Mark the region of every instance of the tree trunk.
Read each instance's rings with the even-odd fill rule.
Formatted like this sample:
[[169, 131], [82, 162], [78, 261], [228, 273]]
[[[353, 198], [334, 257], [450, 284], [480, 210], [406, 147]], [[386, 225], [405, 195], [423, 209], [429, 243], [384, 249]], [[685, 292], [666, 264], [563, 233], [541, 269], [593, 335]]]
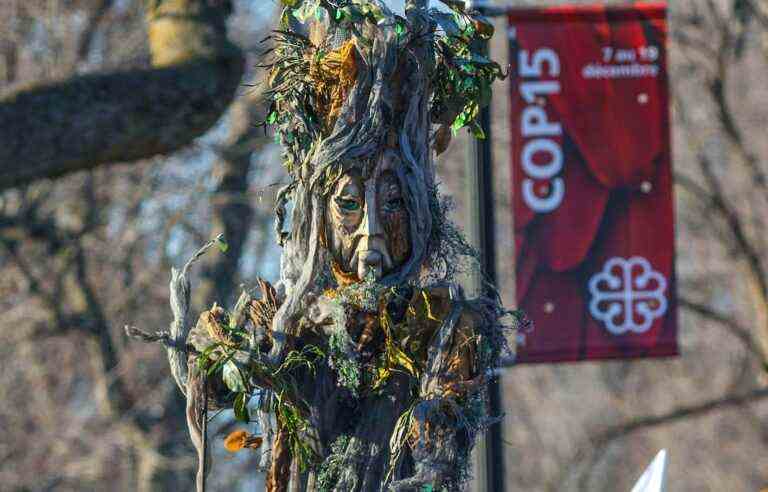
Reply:
[[172, 152], [186, 146], [209, 129], [230, 104], [243, 73], [243, 57], [239, 49], [227, 41], [225, 27], [228, 2], [218, 2], [215, 8], [202, 0], [165, 0], [160, 6], [148, 7], [149, 41], [154, 68], [78, 76], [62, 82], [19, 89], [0, 100], [0, 190], [25, 184], [38, 179], [58, 177], [67, 173], [115, 162], [133, 161]]

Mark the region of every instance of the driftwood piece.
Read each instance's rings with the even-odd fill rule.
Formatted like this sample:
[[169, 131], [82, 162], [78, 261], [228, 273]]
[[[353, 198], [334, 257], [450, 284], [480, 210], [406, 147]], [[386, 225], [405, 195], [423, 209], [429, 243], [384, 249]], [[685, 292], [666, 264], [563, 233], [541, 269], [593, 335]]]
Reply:
[[189, 374], [186, 386], [186, 416], [189, 435], [198, 456], [198, 469], [196, 477], [196, 492], [206, 492], [206, 479], [210, 469], [210, 452], [207, 445], [207, 409], [208, 399], [205, 373], [194, 369]]
[[220, 236], [208, 242], [202, 247], [188, 260], [180, 271], [172, 267], [170, 285], [170, 304], [173, 315], [173, 320], [170, 326], [169, 336], [172, 343], [166, 349], [172, 376], [183, 393], [186, 395], [188, 374], [186, 343], [191, 327], [189, 311], [191, 292], [191, 286], [188, 276], [191, 266], [210, 249], [223, 241], [224, 237]]

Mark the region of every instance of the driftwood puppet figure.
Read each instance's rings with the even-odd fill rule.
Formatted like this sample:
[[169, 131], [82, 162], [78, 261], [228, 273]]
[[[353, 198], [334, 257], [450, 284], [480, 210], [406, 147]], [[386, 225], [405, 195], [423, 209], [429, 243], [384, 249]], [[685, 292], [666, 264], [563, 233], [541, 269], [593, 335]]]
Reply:
[[233, 408], [238, 419], [257, 422], [258, 432], [235, 431], [224, 444], [228, 449], [261, 448], [268, 491], [298, 490], [371, 491], [394, 490], [456, 490], [469, 476], [469, 455], [477, 433], [492, 421], [483, 404], [485, 385], [505, 346], [505, 313], [496, 298], [465, 299], [460, 288], [451, 282], [462, 259], [473, 253], [445, 216], [447, 208], [437, 191], [432, 156], [446, 148], [452, 132], [466, 126], [477, 132], [475, 117], [494, 80], [503, 76], [499, 66], [477, 53], [476, 40], [489, 38], [493, 31], [489, 23], [455, 1], [443, 1], [451, 10], [426, 9], [426, 1], [406, 1], [406, 17], [397, 16], [377, 0], [285, 0], [282, 29], [274, 33], [273, 61], [268, 65], [271, 108], [267, 119], [284, 147], [284, 162], [292, 182], [278, 193], [275, 228], [283, 251], [280, 281], [274, 286], [259, 280], [260, 294], [244, 292], [231, 312], [215, 306], [201, 315], [195, 327], [189, 330], [187, 267], [173, 274], [171, 285], [175, 321], [165, 340], [174, 376], [187, 397], [190, 433], [200, 455], [199, 491], [210, 466], [206, 457], [206, 413], [214, 408]]

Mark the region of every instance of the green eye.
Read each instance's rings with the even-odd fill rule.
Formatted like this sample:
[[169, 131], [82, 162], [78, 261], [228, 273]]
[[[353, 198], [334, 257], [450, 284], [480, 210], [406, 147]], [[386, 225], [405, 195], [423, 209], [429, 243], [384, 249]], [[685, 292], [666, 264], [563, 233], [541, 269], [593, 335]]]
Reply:
[[360, 203], [354, 200], [341, 198], [336, 200], [339, 207], [343, 210], [349, 212], [354, 212], [360, 210]]

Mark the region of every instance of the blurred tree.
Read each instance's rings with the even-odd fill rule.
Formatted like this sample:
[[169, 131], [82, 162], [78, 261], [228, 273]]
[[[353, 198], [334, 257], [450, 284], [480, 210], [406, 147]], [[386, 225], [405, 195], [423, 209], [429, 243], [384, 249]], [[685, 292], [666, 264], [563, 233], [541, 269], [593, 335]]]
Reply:
[[[236, 271], [251, 227], [263, 227], [264, 207], [251, 203], [253, 151], [264, 146], [253, 127], [260, 103], [257, 92], [235, 99], [244, 70], [246, 54], [230, 38], [246, 46], [260, 37], [270, 7], [243, 0], [240, 18], [227, 0], [119, 0], [36, 0], [0, 2], [0, 91], [0, 258], [2, 303], [9, 315], [2, 323], [0, 350], [9, 362], [0, 377], [0, 396], [6, 404], [0, 411], [0, 425], [6, 434], [0, 442], [0, 483], [12, 490], [165, 490], [190, 488], [195, 463], [184, 427], [184, 402], [167, 377], [167, 365], [161, 351], [126, 342], [122, 327], [126, 322], [158, 328], [168, 324], [167, 289], [168, 269], [203, 239], [224, 229], [232, 246], [228, 254], [211, 258], [211, 270]], [[226, 137], [197, 138], [223, 118]], [[222, 288], [220, 276], [202, 282], [214, 293], [231, 287], [231, 277]], [[104, 167], [112, 162], [132, 162], [130, 166]], [[171, 158], [146, 159], [177, 151]], [[244, 466], [242, 459], [221, 466]]]
[[[231, 102], [243, 73], [242, 51], [227, 39], [225, 22], [231, 11], [230, 0], [146, 0], [145, 13], [152, 67], [73, 76], [61, 82], [23, 86], [5, 95], [0, 102], [0, 189], [26, 184], [36, 179], [56, 177], [72, 171], [93, 168], [107, 163], [133, 161], [171, 152], [188, 144], [211, 128]], [[111, 5], [111, 1], [101, 0], [90, 13], [88, 25], [77, 42], [77, 57], [86, 57], [94, 38], [94, 29]], [[13, 67], [13, 45], [6, 43], [6, 67]], [[12, 68], [6, 68], [6, 78], [11, 78]]]

